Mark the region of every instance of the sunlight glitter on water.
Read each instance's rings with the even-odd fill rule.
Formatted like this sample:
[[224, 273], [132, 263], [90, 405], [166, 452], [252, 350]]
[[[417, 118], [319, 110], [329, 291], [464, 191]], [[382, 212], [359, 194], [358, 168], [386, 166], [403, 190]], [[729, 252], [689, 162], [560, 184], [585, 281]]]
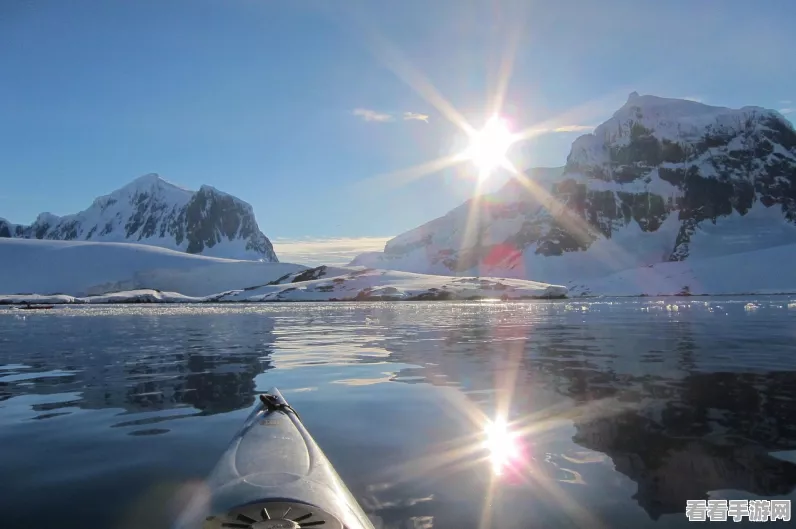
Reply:
[[[576, 509], [604, 517], [611, 526], [676, 527], [684, 499], [743, 484], [757, 495], [787, 494], [794, 481], [787, 463], [772, 461], [768, 451], [796, 448], [793, 416], [796, 330], [794, 297], [632, 298], [520, 302], [192, 305], [61, 307], [16, 319], [14, 310], [0, 308], [0, 347], [2, 351], [0, 398], [0, 477], [16, 485], [0, 498], [0, 508], [21, 528], [34, 515], [50, 525], [77, 519], [90, 505], [100, 527], [111, 527], [132, 500], [143, 502], [150, 513], [169, 503], [163, 498], [152, 502], [146, 494], [165, 474], [174, 482], [192, 483], [212, 465], [260, 392], [277, 385], [300, 412], [310, 430], [368, 512], [384, 521], [380, 527], [412, 527], [418, 520], [437, 529], [479, 527], [485, 491], [495, 484], [494, 528], [525, 528], [530, 516], [546, 526], [560, 527]], [[483, 417], [513, 417], [504, 427], [485, 429], [486, 420], [472, 421], [468, 411]], [[681, 470], [693, 464], [705, 472], [687, 476]], [[47, 495], [51, 510], [41, 510], [41, 495]]]

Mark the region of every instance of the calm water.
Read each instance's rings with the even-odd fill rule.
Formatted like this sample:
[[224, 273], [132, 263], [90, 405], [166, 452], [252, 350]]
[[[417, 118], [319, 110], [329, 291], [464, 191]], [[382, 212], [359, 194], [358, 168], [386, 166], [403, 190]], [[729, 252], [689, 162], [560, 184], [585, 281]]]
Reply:
[[[5, 528], [166, 528], [192, 485], [209, 471], [261, 391], [276, 385], [299, 411], [308, 427], [378, 528], [414, 528], [527, 527], [690, 527], [683, 514], [687, 498], [796, 498], [796, 414], [796, 297], [658, 300], [649, 298], [593, 302], [242, 305], [226, 306], [61, 308], [47, 312], [0, 310], [0, 525]], [[467, 449], [479, 444], [484, 419], [507, 407], [523, 433], [523, 450], [530, 461], [520, 470], [495, 477], [482, 453]]]

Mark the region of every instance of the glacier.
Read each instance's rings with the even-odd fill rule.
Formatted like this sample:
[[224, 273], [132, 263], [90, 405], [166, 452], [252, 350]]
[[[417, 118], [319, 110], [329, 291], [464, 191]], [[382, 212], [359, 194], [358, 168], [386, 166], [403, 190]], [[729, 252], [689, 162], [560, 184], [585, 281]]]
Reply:
[[796, 270], [792, 263], [796, 250], [796, 244], [774, 246], [758, 250], [683, 261], [669, 261], [643, 267], [625, 270], [610, 275], [589, 280], [572, 280], [567, 284], [571, 296], [659, 296], [682, 295], [751, 295], [796, 294]]
[[195, 255], [144, 244], [0, 238], [0, 294], [62, 294], [78, 297], [98, 295], [116, 291], [135, 290], [144, 288], [178, 292], [188, 296], [203, 296], [252, 285], [266, 284], [286, 274], [306, 270], [304, 266], [295, 264], [246, 260], [235, 260]]

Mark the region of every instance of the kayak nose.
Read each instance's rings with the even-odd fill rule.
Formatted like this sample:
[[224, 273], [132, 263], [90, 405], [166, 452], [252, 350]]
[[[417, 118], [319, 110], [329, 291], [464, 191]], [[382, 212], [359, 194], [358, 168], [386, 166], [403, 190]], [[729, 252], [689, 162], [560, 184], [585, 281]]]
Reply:
[[260, 395], [254, 408], [204, 483], [203, 492], [195, 496], [174, 525], [175, 529], [296, 529], [312, 528], [325, 529], [374, 529], [372, 524], [305, 427], [299, 415], [274, 387], [267, 393]]

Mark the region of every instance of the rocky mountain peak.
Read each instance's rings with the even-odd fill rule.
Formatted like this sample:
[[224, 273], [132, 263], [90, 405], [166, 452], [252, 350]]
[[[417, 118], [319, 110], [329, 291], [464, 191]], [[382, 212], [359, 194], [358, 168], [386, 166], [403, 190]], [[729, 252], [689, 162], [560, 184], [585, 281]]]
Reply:
[[106, 242], [133, 242], [164, 247], [192, 253], [220, 257], [277, 261], [271, 242], [259, 229], [251, 206], [245, 202], [210, 186], [203, 186], [196, 192], [185, 189], [168, 182], [154, 172], [139, 177], [109, 194], [96, 198], [89, 208], [76, 214], [60, 217], [44, 212], [29, 226], [13, 225], [7, 221], [0, 221], [0, 237], [14, 237], [65, 240], [88, 240]]

